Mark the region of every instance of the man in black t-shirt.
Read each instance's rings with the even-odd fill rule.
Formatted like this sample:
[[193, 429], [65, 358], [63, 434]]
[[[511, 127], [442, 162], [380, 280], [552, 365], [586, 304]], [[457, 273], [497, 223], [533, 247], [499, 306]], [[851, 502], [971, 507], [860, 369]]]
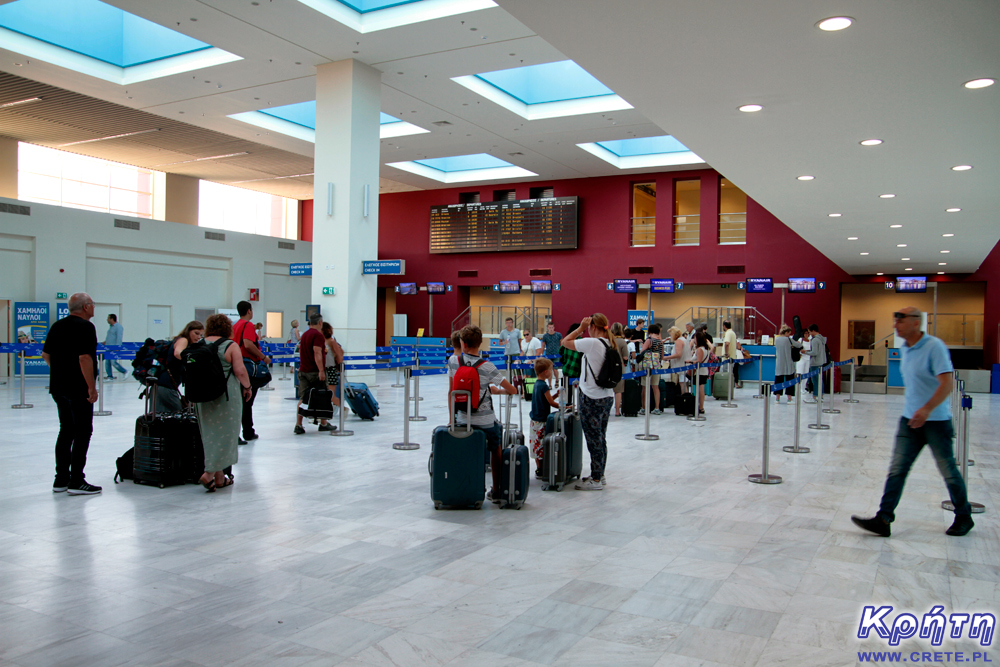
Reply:
[[97, 337], [95, 327], [90, 321], [94, 314], [94, 301], [87, 293], [76, 293], [71, 296], [68, 303], [70, 314], [52, 325], [45, 340], [42, 356], [50, 368], [50, 393], [57, 406], [60, 423], [60, 428], [55, 447], [56, 475], [53, 485], [53, 493], [67, 492], [71, 495], [91, 495], [101, 493], [101, 487], [86, 483], [84, 472], [87, 453], [93, 429], [93, 404], [99, 399], [95, 381], [99, 370], [96, 361]]

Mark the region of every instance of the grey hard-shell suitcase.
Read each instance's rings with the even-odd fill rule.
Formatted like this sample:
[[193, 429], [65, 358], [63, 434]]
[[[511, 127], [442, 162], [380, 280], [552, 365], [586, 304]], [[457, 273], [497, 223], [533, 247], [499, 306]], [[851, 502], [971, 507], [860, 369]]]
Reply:
[[[486, 437], [484, 431], [471, 428], [471, 400], [467, 400], [467, 425], [464, 431], [455, 428], [454, 421], [448, 425], [435, 428], [432, 437], [432, 450], [428, 463], [431, 496], [435, 509], [446, 507], [469, 507], [480, 509], [485, 498], [485, 487], [483, 463], [486, 450]], [[469, 396], [469, 392], [454, 391], [449, 393], [449, 415], [454, 415], [454, 395], [463, 393]]]
[[558, 411], [549, 415], [546, 425], [546, 433], [542, 441], [543, 454], [542, 467], [543, 490], [551, 490], [560, 491], [571, 479], [580, 477], [582, 470], [582, 427], [578, 414], [568, 411], [562, 399], [569, 391], [564, 387], [560, 394]]
[[[512, 397], [508, 396], [506, 411], [506, 428], [504, 432], [503, 447], [501, 454], [500, 501], [499, 505], [501, 509], [507, 508], [520, 509], [527, 497], [529, 485], [530, 456], [521, 430], [513, 428], [510, 418]], [[521, 405], [519, 401], [519, 418], [522, 414]]]

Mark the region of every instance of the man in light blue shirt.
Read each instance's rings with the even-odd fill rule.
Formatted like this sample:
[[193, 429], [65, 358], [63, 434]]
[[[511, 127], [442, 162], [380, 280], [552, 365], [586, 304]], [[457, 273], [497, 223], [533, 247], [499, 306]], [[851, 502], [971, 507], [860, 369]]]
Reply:
[[[106, 346], [121, 346], [123, 341], [123, 328], [121, 324], [117, 322], [117, 316], [113, 313], [108, 315], [107, 320], [108, 324], [110, 325], [103, 344]], [[115, 360], [105, 358], [105, 374], [107, 380], [114, 380], [115, 378], [112, 373], [112, 364], [123, 376], [127, 377], [127, 371]]]
[[514, 319], [509, 317], [505, 321], [505, 329], [500, 332], [499, 339], [504, 345], [504, 352], [509, 372], [510, 364], [514, 361], [512, 357], [520, 356], [521, 352], [521, 331], [518, 329], [514, 329]]
[[901, 369], [905, 388], [904, 410], [897, 431], [896, 441], [879, 511], [873, 518], [850, 517], [858, 527], [888, 538], [895, 509], [899, 502], [908, 472], [925, 444], [929, 446], [946, 484], [956, 515], [954, 522], [945, 534], [953, 536], [964, 536], [974, 526], [965, 483], [956, 465], [952, 444], [954, 432], [948, 398], [952, 390], [953, 368], [948, 350], [942, 341], [921, 331], [921, 311], [909, 306], [894, 314], [896, 334], [906, 341], [902, 347]]

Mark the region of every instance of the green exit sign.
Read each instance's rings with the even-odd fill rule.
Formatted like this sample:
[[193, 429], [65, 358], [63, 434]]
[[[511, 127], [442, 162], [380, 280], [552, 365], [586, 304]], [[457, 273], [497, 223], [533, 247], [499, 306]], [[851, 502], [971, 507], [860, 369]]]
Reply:
[[56, 298], [59, 299], [67, 299], [67, 293], [61, 292], [57, 292], [56, 294]]
[[322, 290], [322, 294], [325, 295], [335, 295], [336, 291], [335, 287], [323, 287]]

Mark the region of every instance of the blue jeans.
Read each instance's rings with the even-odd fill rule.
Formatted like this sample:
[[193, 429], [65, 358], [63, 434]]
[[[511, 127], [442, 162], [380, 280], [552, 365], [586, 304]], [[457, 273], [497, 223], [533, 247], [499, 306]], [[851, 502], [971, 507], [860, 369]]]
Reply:
[[127, 370], [120, 365], [117, 360], [105, 359], [104, 363], [105, 369], [105, 377], [112, 377], [112, 364], [114, 364], [115, 369], [120, 373], [127, 376]]
[[956, 463], [952, 446], [954, 431], [951, 420], [927, 421], [921, 428], [910, 428], [907, 418], [901, 417], [890, 466], [878, 515], [890, 523], [894, 520], [894, 511], [900, 499], [909, 470], [925, 444], [929, 446], [944, 480], [957, 515], [971, 515], [971, 507], [968, 501], [966, 486]]

